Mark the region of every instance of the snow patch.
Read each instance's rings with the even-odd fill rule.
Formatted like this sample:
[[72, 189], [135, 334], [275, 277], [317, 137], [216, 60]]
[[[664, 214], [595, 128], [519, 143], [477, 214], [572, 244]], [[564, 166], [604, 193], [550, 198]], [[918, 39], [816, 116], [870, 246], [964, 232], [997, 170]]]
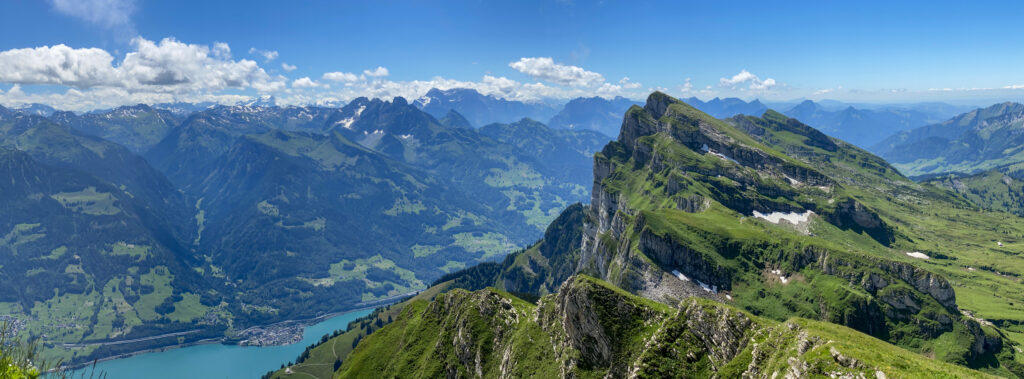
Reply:
[[763, 219], [775, 224], [778, 224], [784, 220], [791, 224], [796, 225], [807, 222], [809, 218], [814, 212], [809, 210], [803, 213], [790, 212], [786, 213], [780, 212], [773, 212], [766, 214], [756, 211], [752, 212], [754, 217]]
[[350, 129], [354, 123], [366, 108], [365, 104], [364, 106], [360, 106], [360, 108], [356, 110], [354, 116], [340, 120], [334, 123], [336, 125], [340, 125], [346, 129]]
[[919, 252], [907, 252], [906, 255], [914, 258], [923, 259], [930, 259], [930, 257], [926, 254]]
[[739, 162], [726, 155], [716, 152], [709, 148], [707, 144], [703, 144], [701, 148], [702, 151], [704, 152], [725, 160], [730, 161], [739, 165]]
[[718, 293], [717, 286], [707, 284], [698, 280], [697, 281], [697, 282], [701, 288], [707, 292], [712, 293]]
[[683, 281], [689, 281], [689, 278], [677, 270], [672, 270], [672, 272], [671, 273], [679, 279]]
[[788, 279], [781, 270], [775, 269], [776, 270], [771, 270], [771, 273], [774, 274], [779, 277], [780, 281], [784, 284], [788, 284]]

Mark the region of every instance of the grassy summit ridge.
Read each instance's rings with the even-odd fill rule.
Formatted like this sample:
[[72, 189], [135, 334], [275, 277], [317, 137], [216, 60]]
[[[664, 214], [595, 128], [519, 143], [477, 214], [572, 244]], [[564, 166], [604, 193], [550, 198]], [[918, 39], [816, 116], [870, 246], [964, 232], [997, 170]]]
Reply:
[[979, 373], [917, 355], [844, 327], [798, 318], [776, 323], [719, 303], [693, 298], [674, 308], [633, 295], [608, 283], [582, 275], [567, 280], [558, 293], [543, 297], [536, 306], [494, 288], [477, 291], [452, 290], [431, 302], [421, 300], [408, 304], [394, 323], [365, 338], [341, 366], [336, 377], [560, 377], [622, 377], [626, 375], [668, 377], [744, 376], [763, 377], [788, 374], [797, 376], [860, 375], [874, 377], [879, 370], [889, 377], [983, 377]]

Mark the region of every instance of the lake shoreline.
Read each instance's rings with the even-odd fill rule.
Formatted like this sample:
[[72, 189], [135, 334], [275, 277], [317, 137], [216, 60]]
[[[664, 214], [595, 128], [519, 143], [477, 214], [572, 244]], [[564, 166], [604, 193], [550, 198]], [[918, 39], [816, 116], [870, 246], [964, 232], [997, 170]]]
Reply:
[[403, 298], [414, 295], [420, 291], [415, 291], [371, 302], [365, 302], [359, 307], [322, 315], [311, 318], [295, 320], [286, 320], [268, 324], [251, 326], [238, 332], [240, 333], [251, 330], [290, 327], [296, 327], [300, 329], [299, 339], [291, 343], [259, 345], [246, 345], [240, 343], [248, 340], [234, 341], [228, 336], [198, 340], [186, 343], [149, 348], [97, 359], [83, 363], [61, 366], [61, 370], [74, 371], [86, 369], [99, 363], [129, 358], [140, 355], [162, 352], [197, 346], [215, 344], [257, 347], [283, 346], [300, 343], [302, 335], [307, 328], [329, 319], [349, 313], [373, 309], [396, 302]]

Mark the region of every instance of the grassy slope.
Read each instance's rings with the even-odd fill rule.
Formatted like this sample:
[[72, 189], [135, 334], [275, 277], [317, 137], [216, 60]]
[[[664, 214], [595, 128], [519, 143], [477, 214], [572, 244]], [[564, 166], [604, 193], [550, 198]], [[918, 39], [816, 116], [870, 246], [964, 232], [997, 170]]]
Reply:
[[402, 302], [379, 308], [365, 319], [355, 320], [350, 328], [337, 336], [333, 337], [309, 350], [309, 356], [301, 363], [297, 363], [270, 373], [268, 378], [331, 378], [334, 373], [334, 363], [338, 360], [344, 361], [353, 349], [353, 341], [373, 333], [368, 327], [374, 327], [378, 319], [383, 324], [388, 323], [399, 317], [403, 309], [411, 304], [416, 304], [434, 299], [438, 294], [444, 291], [449, 287], [449, 283], [439, 283]]
[[[804, 268], [796, 274], [803, 276], [785, 286], [760, 277], [759, 269], [778, 267], [792, 274], [799, 251], [813, 245], [828, 249], [834, 258], [871, 265], [879, 259], [910, 263], [949, 277], [958, 295], [958, 305], [981, 318], [999, 320], [1012, 340], [1020, 342], [1015, 325], [1024, 319], [1022, 304], [1024, 293], [1017, 273], [1024, 273], [1024, 262], [1015, 251], [1024, 222], [1007, 214], [975, 211], [946, 192], [921, 186], [903, 177], [881, 159], [837, 140], [838, 150], [814, 146], [805, 135], [782, 128], [757, 137], [757, 142], [737, 128], [702, 114], [683, 104], [672, 104], [668, 111], [683, 115], [693, 122], [673, 124], [674, 130], [685, 133], [704, 122], [733, 139], [735, 143], [763, 151], [797, 167], [812, 167], [837, 181], [835, 185], [825, 191], [780, 180], [779, 175], [765, 175], [725, 159], [709, 157], [682, 146], [663, 133], [639, 138], [639, 144], [646, 145], [670, 167], [683, 167], [683, 174], [672, 179], [683, 182], [679, 196], [698, 195], [713, 198], [711, 209], [703, 213], [688, 213], [673, 209], [677, 200], [666, 192], [669, 173], [637, 168], [647, 162], [635, 161], [621, 147], [611, 146], [597, 157], [617, 162], [618, 168], [602, 183], [613, 197], [623, 193], [630, 208], [641, 214], [649, 229], [703, 253], [716, 264], [739, 273], [732, 294], [737, 304], [778, 320], [793, 314], [841, 322], [843, 307], [871, 298], [859, 286]], [[855, 230], [837, 227], [819, 218], [811, 223], [813, 237], [761, 221], [724, 206], [717, 201], [749, 201], [754, 208], [793, 207], [828, 212], [836, 199], [852, 198], [878, 213], [883, 221], [894, 228], [895, 241], [887, 246]], [[953, 357], [962, 352], [964, 331], [958, 328], [931, 342], [900, 325], [891, 325], [898, 334], [893, 340], [903, 346], [940, 357]], [[923, 313], [946, 313], [942, 307], [926, 298]], [[908, 257], [905, 252], [922, 251], [934, 257], [928, 261]], [[783, 116], [769, 112], [765, 117], [779, 123], [789, 122]], [[824, 305], [835, 306], [826, 317], [817, 307]], [[1005, 360], [1014, 360], [1012, 349], [1005, 349]], [[978, 267], [998, 267], [999, 274]], [[746, 177], [745, 185], [729, 177]], [[1001, 249], [995, 243], [1001, 239], [1007, 246]], [[636, 219], [627, 215], [627, 226]], [[995, 372], [1009, 373], [995, 366]], [[677, 122], [663, 117], [662, 122]]]
[[[605, 282], [579, 275], [570, 286], [572, 291], [583, 294], [593, 307], [578, 310], [582, 315], [592, 311], [610, 339], [611, 359], [604, 362], [588, 362], [587, 354], [566, 344], [556, 296], [546, 296], [536, 305], [524, 302], [499, 290], [487, 289], [473, 293], [455, 291], [438, 298], [435, 302], [418, 301], [405, 308], [398, 319], [361, 343], [339, 370], [338, 377], [397, 377], [408, 378], [444, 376], [446, 372], [473, 375], [470, 371], [479, 366], [482, 376], [556, 377], [566, 369], [580, 377], [600, 377], [629, 369], [641, 376], [707, 376], [716, 372], [724, 376], [736, 376], [747, 370], [756, 353], [759, 360], [756, 366], [765, 377], [772, 373], [785, 373], [792, 365], [792, 359], [805, 364], [805, 373], [815, 376], [831, 373], [875, 375], [878, 370], [891, 377], [984, 377], [982, 373], [925, 358], [847, 328], [825, 323], [795, 318], [782, 323], [749, 315], [731, 307], [704, 300], [690, 300], [678, 310], [627, 293]], [[706, 321], [727, 319], [724, 328], [748, 337], [739, 338], [741, 346], [735, 354], [724, 359], [708, 355], [696, 317], [711, 315]], [[860, 362], [847, 367], [837, 363], [834, 351]], [[483, 312], [489, 305], [502, 303], [509, 304], [505, 312]], [[456, 346], [466, 346], [474, 360], [460, 360]]]

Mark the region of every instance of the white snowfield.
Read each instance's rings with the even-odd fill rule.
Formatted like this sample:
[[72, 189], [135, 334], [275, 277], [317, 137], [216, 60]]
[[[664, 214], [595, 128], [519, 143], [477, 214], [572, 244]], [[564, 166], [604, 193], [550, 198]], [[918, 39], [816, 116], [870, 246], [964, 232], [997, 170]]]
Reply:
[[906, 255], [907, 255], [914, 258], [923, 259], [930, 259], [930, 257], [926, 254], [919, 252], [907, 252]]
[[753, 216], [759, 218], [766, 220], [771, 223], [778, 224], [783, 220], [784, 220], [791, 224], [796, 225], [807, 222], [812, 214], [815, 212], [809, 210], [803, 213], [790, 212], [786, 213], [782, 212], [773, 212], [766, 214], [756, 211], [753, 212]]
[[677, 270], [672, 270], [672, 272], [671, 273], [679, 279], [683, 281], [689, 281], [689, 278]]

